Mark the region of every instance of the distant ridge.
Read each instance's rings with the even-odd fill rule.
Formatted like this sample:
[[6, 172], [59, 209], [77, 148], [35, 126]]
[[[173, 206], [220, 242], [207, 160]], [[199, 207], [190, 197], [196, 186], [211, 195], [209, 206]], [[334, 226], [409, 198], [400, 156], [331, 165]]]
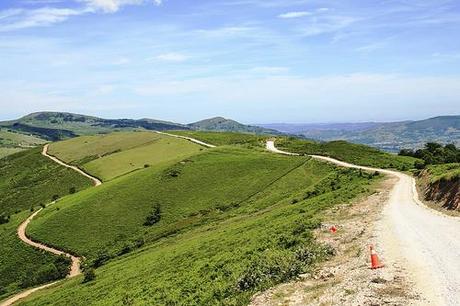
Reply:
[[187, 125], [190, 129], [205, 131], [231, 132], [249, 133], [262, 134], [280, 134], [280, 132], [276, 130], [257, 126], [245, 125], [233, 120], [220, 117], [215, 117], [203, 120], [193, 123]]
[[268, 128], [273, 128], [285, 132], [301, 135], [308, 138], [325, 141], [340, 140], [346, 140], [351, 142], [373, 146], [384, 150], [396, 152], [403, 148], [420, 148], [427, 142], [453, 143], [460, 146], [460, 116], [439, 116], [423, 120], [380, 123], [345, 123], [323, 124], [262, 124], [261, 126]]
[[85, 135], [99, 134], [108, 133], [116, 131], [137, 130], [156, 130], [160, 131], [169, 130], [194, 130], [224, 132], [234, 132], [264, 134], [281, 134], [278, 131], [255, 126], [245, 125], [233, 120], [217, 117], [204, 120], [189, 124], [183, 124], [160, 120], [146, 118], [142, 119], [106, 119], [90, 116], [65, 112], [35, 112], [15, 120], [6, 121], [0, 122], [0, 129], [6, 130], [21, 134], [31, 135], [49, 141], [55, 141]]

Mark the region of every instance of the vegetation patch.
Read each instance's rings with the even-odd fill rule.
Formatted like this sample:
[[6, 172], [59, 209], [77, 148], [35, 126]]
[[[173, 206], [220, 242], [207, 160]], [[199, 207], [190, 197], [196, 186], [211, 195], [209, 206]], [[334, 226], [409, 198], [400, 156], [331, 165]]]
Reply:
[[41, 148], [37, 148], [10, 155], [0, 160], [0, 213], [8, 215], [42, 205], [46, 204], [52, 201], [54, 195], [61, 197], [69, 194], [71, 188], [75, 188], [75, 191], [84, 189], [91, 186], [91, 181], [72, 170], [61, 166], [47, 158], [41, 155]]
[[25, 211], [20, 213], [12, 215], [8, 223], [0, 225], [0, 288], [0, 300], [5, 297], [23, 289], [29, 287], [65, 277], [68, 271], [70, 262], [68, 258], [55, 256], [49, 253], [34, 248], [20, 241], [16, 232], [20, 223], [26, 219], [30, 212]]
[[337, 141], [325, 142], [323, 143], [299, 139], [294, 137], [284, 137], [280, 138], [277, 138], [276, 144], [279, 149], [301, 154], [314, 154], [328, 156], [347, 162], [364, 166], [395, 169], [403, 171], [407, 171], [415, 167], [415, 163], [419, 160], [415, 158], [407, 156], [399, 156], [381, 151], [380, 150], [363, 145], [350, 143], [345, 141]]
[[[95, 263], [95, 258], [102, 263], [96, 265], [97, 278], [82, 285], [82, 279], [73, 280], [51, 289], [47, 289], [25, 304], [54, 303], [80, 305], [95, 303], [110, 305], [127, 303], [138, 304], [185, 305], [246, 305], [255, 292], [294, 278], [313, 269], [316, 263], [325, 260], [335, 253], [331, 247], [316, 242], [312, 231], [320, 225], [322, 212], [336, 204], [352, 201], [356, 196], [372, 192], [372, 185], [378, 177], [356, 170], [341, 169], [306, 157], [287, 157], [252, 150], [224, 147], [191, 157], [189, 162], [175, 164], [169, 167], [152, 167], [110, 182], [103, 186], [80, 193], [81, 198], [75, 203], [69, 198], [58, 203], [61, 207], [60, 212], [49, 210], [32, 224], [31, 233], [46, 241], [61, 245], [85, 255]], [[161, 203], [161, 219], [153, 226], [143, 226], [146, 217], [152, 210], [152, 203]], [[112, 241], [134, 241], [135, 236], [139, 242], [139, 250], [132, 249], [128, 252], [114, 251]], [[126, 184], [133, 199], [118, 193], [111, 198], [106, 196], [120, 190]], [[165, 175], [171, 169], [181, 169], [177, 177]], [[319, 190], [316, 194], [304, 199], [303, 195], [312, 190]], [[148, 199], [141, 190], [155, 190]], [[71, 215], [78, 221], [74, 224], [64, 216]], [[112, 237], [102, 236], [99, 232], [108, 232]], [[105, 202], [91, 203], [100, 197]], [[55, 235], [69, 228], [69, 233]], [[109, 260], [118, 254], [124, 257]], [[137, 218], [131, 217], [140, 210]], [[106, 218], [115, 214], [115, 219]], [[122, 224], [122, 231], [117, 229]]]

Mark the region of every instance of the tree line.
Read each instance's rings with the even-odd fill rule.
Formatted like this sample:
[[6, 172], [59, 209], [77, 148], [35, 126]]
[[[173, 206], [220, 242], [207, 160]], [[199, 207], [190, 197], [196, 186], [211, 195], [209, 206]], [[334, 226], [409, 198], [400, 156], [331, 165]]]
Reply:
[[423, 166], [433, 164], [456, 163], [460, 163], [460, 150], [454, 144], [450, 144], [444, 145], [437, 143], [433, 142], [429, 142], [421, 149], [414, 150], [410, 149], [402, 149], [399, 153], [399, 155], [404, 156], [409, 156], [417, 158], [423, 160], [423, 163], [417, 163], [417, 168], [425, 167]]

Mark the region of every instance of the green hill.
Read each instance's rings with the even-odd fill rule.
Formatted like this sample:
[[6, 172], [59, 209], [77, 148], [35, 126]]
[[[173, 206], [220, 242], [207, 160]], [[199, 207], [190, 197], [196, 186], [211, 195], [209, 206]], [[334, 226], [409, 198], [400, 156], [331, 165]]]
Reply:
[[45, 140], [31, 135], [16, 132], [12, 130], [4, 128], [0, 128], [0, 158], [41, 144], [45, 143]]
[[381, 151], [365, 145], [355, 144], [344, 141], [319, 142], [303, 140], [292, 137], [285, 137], [283, 138], [278, 138], [276, 143], [278, 148], [291, 152], [302, 154], [312, 154], [328, 156], [350, 163], [360, 165], [381, 168], [388, 168], [406, 171], [415, 168], [415, 162], [420, 160], [415, 158], [406, 156], [400, 156]]
[[203, 131], [231, 132], [247, 133], [262, 134], [269, 134], [276, 135], [281, 133], [278, 131], [255, 126], [245, 125], [233, 120], [222, 118], [224, 117], [216, 117], [208, 119], [203, 120], [193, 123], [186, 125], [194, 130]]
[[110, 180], [116, 177], [138, 170], [166, 162], [187, 157], [199, 152], [204, 149], [198, 145], [183, 139], [176, 138], [163, 135], [152, 132], [118, 132], [109, 134], [90, 136], [84, 136], [63, 141], [51, 144], [49, 148], [49, 153], [67, 162], [78, 166], [104, 181]]
[[47, 158], [42, 156], [39, 148], [14, 154], [0, 160], [0, 215], [10, 215], [9, 223], [0, 224], [0, 299], [25, 288], [46, 282], [53, 279], [62, 278], [66, 275], [69, 262], [60, 258], [45, 252], [37, 250], [25, 244], [18, 239], [16, 232], [18, 225], [29, 216], [31, 207], [35, 209], [41, 205], [50, 203], [55, 195], [61, 197], [68, 196], [70, 192], [82, 190], [91, 186], [91, 182], [73, 171], [58, 165]]
[[54, 141], [78, 136], [113, 132], [114, 131], [142, 129], [149, 130], [168, 130], [175, 129], [179, 130], [188, 128], [180, 124], [150, 119], [142, 119], [138, 120], [130, 119], [105, 119], [84, 115], [60, 112], [37, 112], [23, 117], [17, 120], [0, 122], [0, 126], [6, 127], [17, 132], [32, 134], [44, 139]]
[[[341, 169], [306, 157], [287, 157], [265, 152], [261, 149], [225, 146], [220, 148], [207, 150], [182, 161], [150, 167], [111, 181], [97, 188], [89, 189], [59, 202], [56, 206], [48, 208], [30, 225], [29, 232], [32, 237], [84, 255], [90, 264], [97, 266], [95, 281], [84, 284], [77, 278], [38, 293], [22, 304], [27, 305], [47, 304], [98, 305], [130, 304], [191, 305], [246, 305], [254, 292], [294, 278], [299, 274], [310, 271], [314, 265], [332, 255], [332, 249], [315, 241], [312, 230], [318, 227], [322, 212], [336, 204], [352, 201], [357, 195], [371, 191], [375, 178], [357, 171]], [[154, 211], [159, 218], [149, 226], [143, 225]]]

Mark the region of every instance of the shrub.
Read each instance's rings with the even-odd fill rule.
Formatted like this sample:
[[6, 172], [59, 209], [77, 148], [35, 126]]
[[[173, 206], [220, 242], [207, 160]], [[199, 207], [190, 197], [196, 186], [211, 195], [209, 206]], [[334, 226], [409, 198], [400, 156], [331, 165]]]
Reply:
[[95, 271], [93, 268], [89, 268], [84, 271], [84, 276], [83, 283], [86, 283], [92, 281], [96, 278]]
[[73, 194], [76, 193], [76, 187], [71, 187], [69, 190], [69, 194]]
[[10, 216], [5, 214], [0, 214], [0, 224], [5, 224], [9, 222], [10, 218]]
[[146, 217], [146, 221], [144, 222], [144, 226], [151, 226], [159, 222], [161, 218], [161, 209], [159, 204], [156, 204], [154, 208], [150, 214]]
[[52, 201], [55, 201], [59, 199], [59, 195], [56, 194], [52, 196]]

